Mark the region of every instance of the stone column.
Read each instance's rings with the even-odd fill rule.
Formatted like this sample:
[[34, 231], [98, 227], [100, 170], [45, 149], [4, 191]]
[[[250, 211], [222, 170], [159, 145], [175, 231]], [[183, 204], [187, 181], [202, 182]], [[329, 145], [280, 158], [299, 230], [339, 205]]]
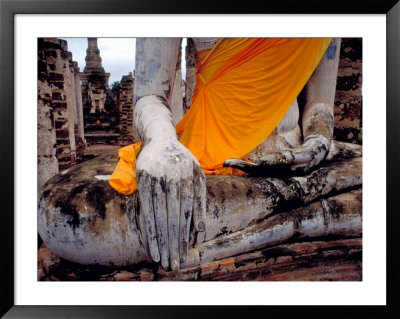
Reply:
[[362, 96], [361, 92], [362, 84], [362, 38], [343, 38], [341, 44], [339, 65], [336, 89], [334, 116], [335, 129], [334, 130], [334, 138], [341, 141], [362, 144], [362, 133], [361, 129], [362, 125]]
[[60, 40], [47, 38], [43, 40], [44, 50], [47, 66], [48, 77], [52, 95], [51, 94], [52, 107], [54, 118], [54, 125], [56, 137], [56, 143], [54, 144], [56, 149], [56, 154], [58, 161], [58, 169], [61, 170], [65, 169], [71, 166], [74, 159], [74, 155], [71, 151], [71, 144], [69, 136], [69, 129], [68, 116], [63, 68], [64, 66], [61, 55], [61, 47]]
[[134, 79], [131, 71], [128, 75], [122, 77], [119, 88], [118, 100], [119, 106], [119, 129], [120, 135], [118, 141], [120, 145], [128, 145], [135, 142], [140, 140], [135, 126], [133, 120], [133, 109], [134, 87]]
[[67, 41], [63, 40], [60, 40], [61, 48], [61, 56], [63, 67], [64, 85], [65, 97], [67, 112], [67, 123], [69, 135], [70, 145], [71, 164], [73, 165], [76, 164], [76, 147], [75, 134], [76, 112], [76, 105], [74, 83], [73, 74], [71, 74], [70, 61], [72, 54], [68, 52], [68, 48]]
[[74, 61], [73, 63], [74, 71], [74, 86], [75, 90], [76, 106], [77, 121], [78, 129], [78, 135], [82, 140], [84, 143], [84, 126], [83, 113], [82, 94], [80, 80], [79, 70], [78, 63]]
[[186, 62], [186, 85], [185, 98], [184, 113], [186, 113], [190, 107], [192, 102], [192, 99], [194, 91], [196, 79], [195, 68], [196, 68], [195, 55], [195, 51], [194, 44], [192, 39], [188, 38], [187, 40], [187, 44], [185, 52], [186, 52], [185, 56]]
[[73, 61], [72, 54], [71, 52], [68, 52], [68, 56], [69, 74], [69, 84], [70, 90], [69, 94], [71, 94], [70, 98], [71, 102], [71, 115], [73, 116], [74, 132], [74, 137], [76, 137], [78, 133], [78, 129], [77, 110], [76, 100], [75, 93], [76, 95], [75, 82], [75, 77], [74, 73], [75, 73]]

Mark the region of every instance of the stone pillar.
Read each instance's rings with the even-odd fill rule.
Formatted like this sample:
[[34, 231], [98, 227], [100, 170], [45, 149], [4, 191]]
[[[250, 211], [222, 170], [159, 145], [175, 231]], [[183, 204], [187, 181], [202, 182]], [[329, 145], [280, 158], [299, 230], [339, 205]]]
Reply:
[[82, 140], [84, 143], [84, 128], [83, 111], [82, 98], [82, 94], [80, 82], [79, 70], [78, 63], [74, 61], [73, 63], [74, 71], [74, 86], [75, 90], [76, 106], [77, 121], [78, 129], [78, 135]]
[[334, 121], [335, 125], [334, 132], [334, 138], [337, 140], [360, 144], [362, 143], [362, 133], [361, 129], [362, 125], [361, 119], [362, 101], [361, 89], [362, 85], [362, 38], [343, 38], [341, 43], [340, 56], [336, 89], [334, 116]]
[[68, 73], [69, 81], [69, 85], [70, 89], [67, 95], [70, 95], [71, 101], [71, 115], [73, 118], [74, 129], [74, 133], [75, 141], [78, 134], [78, 121], [77, 116], [78, 118], [77, 111], [76, 99], [75, 78], [75, 73], [73, 61], [72, 57], [72, 53], [68, 51], [68, 60], [69, 70], [68, 68], [69, 74]]
[[131, 71], [128, 75], [122, 77], [119, 88], [118, 100], [119, 106], [119, 131], [120, 133], [118, 141], [119, 145], [128, 145], [140, 140], [133, 119], [133, 109], [134, 87], [134, 79]]
[[55, 61], [54, 60], [55, 49], [51, 50], [49, 49], [57, 45], [57, 39], [38, 39], [38, 119], [38, 175], [37, 182], [38, 190], [53, 176], [59, 172], [58, 167], [58, 160], [56, 156], [56, 131], [54, 123], [54, 117], [55, 117], [52, 100], [52, 90], [50, 84], [50, 78], [48, 70], [50, 67], [47, 62], [47, 59]]
[[38, 61], [39, 65], [38, 94], [38, 186], [40, 186], [50, 178], [61, 170], [68, 168], [76, 164], [78, 159], [83, 153], [84, 146], [79, 137], [78, 132], [78, 114], [77, 107], [81, 98], [79, 78], [75, 89], [75, 75], [79, 77], [77, 63], [72, 60], [72, 53], [68, 52], [67, 42], [54, 38], [40, 38], [38, 44]]
[[52, 94], [51, 97], [54, 119], [54, 126], [56, 137], [56, 141], [55, 145], [58, 162], [58, 167], [60, 171], [71, 166], [75, 161], [74, 154], [71, 149], [71, 144], [68, 119], [69, 118], [68, 114], [65, 87], [65, 82], [63, 68], [64, 64], [61, 55], [61, 47], [60, 40], [56, 39], [43, 39], [44, 52], [46, 60], [48, 76]]
[[196, 79], [195, 68], [196, 68], [195, 51], [194, 44], [192, 39], [188, 38], [187, 41], [187, 45], [185, 50], [186, 68], [186, 85], [185, 98], [184, 113], [186, 113], [190, 107], [192, 103], [192, 99], [194, 91]]
[[70, 61], [72, 61], [72, 53], [68, 52], [68, 48], [67, 41], [63, 40], [60, 40], [61, 48], [61, 56], [63, 67], [64, 85], [65, 97], [67, 112], [67, 123], [69, 135], [70, 145], [70, 155], [71, 165], [76, 165], [76, 152], [75, 129], [75, 124], [77, 124], [76, 117], [76, 104], [73, 73], [71, 75]]

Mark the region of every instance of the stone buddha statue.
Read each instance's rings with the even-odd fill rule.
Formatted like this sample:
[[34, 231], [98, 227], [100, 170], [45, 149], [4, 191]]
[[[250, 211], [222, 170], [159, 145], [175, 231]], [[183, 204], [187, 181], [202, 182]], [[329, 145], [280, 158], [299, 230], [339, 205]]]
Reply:
[[[340, 39], [333, 39], [305, 86], [305, 102], [300, 103], [295, 99], [282, 119], [270, 135], [246, 156], [248, 160], [237, 158], [226, 159], [224, 166], [247, 172], [250, 176], [223, 176], [205, 175], [198, 160], [178, 139], [172, 120], [170, 104], [181, 38], [142, 38], [136, 42], [135, 94], [134, 119], [143, 145], [136, 162], [138, 191], [131, 195], [118, 194], [108, 186], [107, 181], [117, 161], [116, 155], [107, 155], [73, 167], [55, 176], [43, 187], [39, 202], [38, 224], [41, 237], [52, 251], [65, 259], [84, 264], [129, 265], [145, 262], [159, 262], [163, 268], [173, 270], [241, 253], [284, 241], [293, 236], [317, 236], [340, 233], [361, 234], [361, 214], [360, 193], [349, 193], [346, 197], [332, 198], [321, 204], [311, 203], [317, 198], [361, 185], [361, 148], [356, 146], [332, 142], [334, 124], [333, 111], [339, 55]], [[199, 52], [212, 49], [219, 40], [212, 38], [191, 39], [195, 59]], [[294, 211], [298, 208], [310, 213], [305, 217], [294, 213], [285, 217], [273, 216], [276, 212]], [[350, 164], [340, 166], [334, 161], [350, 157]], [[339, 205], [341, 215], [335, 219], [331, 215], [337, 214]], [[286, 178], [281, 180], [276, 172], [282, 172]], [[320, 167], [323, 162], [330, 168]]]

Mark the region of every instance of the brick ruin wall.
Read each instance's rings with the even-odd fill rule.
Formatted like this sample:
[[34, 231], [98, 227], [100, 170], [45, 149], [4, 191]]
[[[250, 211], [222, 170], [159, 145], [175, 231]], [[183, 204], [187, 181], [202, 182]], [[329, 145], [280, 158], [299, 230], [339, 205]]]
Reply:
[[[53, 46], [57, 47], [57, 43], [48, 42], [44, 42], [43, 39], [39, 39], [38, 54], [38, 137], [38, 189], [51, 177], [59, 172], [59, 167], [58, 160], [56, 156], [56, 148], [53, 146], [56, 145], [56, 133], [54, 127], [54, 113], [52, 97], [52, 89], [50, 85], [50, 68], [56, 69], [55, 68], [57, 53], [56, 49], [52, 51], [49, 49]], [[47, 61], [52, 62], [54, 63], [47, 63]], [[52, 79], [54, 81], [54, 75]]]
[[78, 120], [77, 101], [76, 91], [80, 91], [75, 89], [75, 66], [72, 60], [72, 55], [68, 50], [67, 41], [50, 38], [38, 39], [38, 186], [39, 188], [51, 177], [60, 171], [75, 165], [79, 161], [83, 147], [83, 141], [79, 137], [78, 122], [83, 120]]
[[131, 71], [129, 75], [123, 76], [120, 83], [118, 96], [119, 112], [119, 133], [118, 144], [122, 146], [128, 145], [135, 142], [139, 141], [140, 139], [135, 127], [133, 119], [133, 109], [134, 87], [134, 79]]

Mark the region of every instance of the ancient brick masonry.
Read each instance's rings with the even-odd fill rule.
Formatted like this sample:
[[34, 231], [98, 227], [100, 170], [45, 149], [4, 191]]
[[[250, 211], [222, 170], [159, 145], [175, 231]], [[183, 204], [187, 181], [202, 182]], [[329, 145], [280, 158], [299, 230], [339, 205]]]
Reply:
[[68, 43], [64, 40], [60, 40], [61, 50], [61, 60], [63, 68], [64, 85], [65, 99], [67, 106], [67, 121], [68, 131], [70, 139], [71, 159], [71, 165], [76, 164], [76, 154], [75, 127], [77, 127], [77, 120], [75, 92], [74, 83], [74, 71], [72, 61], [72, 53], [68, 51]]
[[[58, 160], [56, 156], [56, 148], [53, 146], [56, 145], [56, 134], [54, 124], [54, 112], [52, 100], [52, 90], [50, 86], [50, 75], [48, 71], [50, 67], [47, 61], [53, 60], [55, 62], [55, 58], [57, 54], [56, 50], [50, 50], [53, 46], [57, 48], [57, 41], [52, 42], [50, 41], [45, 42], [43, 39], [39, 39], [38, 52], [38, 182], [38, 189], [51, 177], [58, 173]], [[52, 68], [55, 68], [55, 63], [50, 64]]]
[[361, 94], [362, 78], [361, 74], [362, 70], [362, 38], [343, 38], [341, 44], [339, 65], [335, 99], [334, 118], [335, 125], [334, 134], [334, 139], [342, 141], [361, 144], [362, 141], [361, 130], [362, 125], [361, 120], [362, 99]]
[[72, 61], [72, 55], [68, 50], [67, 42], [63, 40], [48, 38], [38, 39], [38, 66], [39, 70], [38, 87], [38, 182], [39, 187], [59, 171], [75, 165], [80, 155], [77, 152], [77, 144], [82, 145], [82, 141], [77, 142], [78, 132], [78, 122], [83, 119], [78, 120], [80, 96], [76, 96], [75, 83], [75, 71], [77, 64]]
[[74, 75], [74, 80], [75, 96], [76, 102], [77, 122], [77, 126], [75, 129], [75, 135], [79, 137], [82, 142], [84, 142], [84, 126], [83, 117], [82, 98], [82, 94], [81, 90], [80, 79], [78, 63], [75, 61], [73, 61]]
[[135, 142], [140, 140], [133, 121], [133, 106], [134, 84], [134, 79], [130, 71], [129, 75], [123, 76], [120, 83], [118, 100], [119, 104], [119, 136], [118, 143], [123, 146], [128, 145]]
[[76, 162], [75, 144], [71, 135], [69, 134], [74, 134], [74, 129], [70, 130], [69, 118], [66, 93], [66, 86], [64, 76], [64, 63], [65, 55], [61, 56], [61, 44], [59, 41], [58, 47], [45, 53], [49, 54], [47, 60], [49, 68], [50, 83], [52, 90], [52, 99], [54, 114], [54, 122], [56, 134], [56, 152], [59, 164], [59, 169], [62, 170], [75, 164]]

